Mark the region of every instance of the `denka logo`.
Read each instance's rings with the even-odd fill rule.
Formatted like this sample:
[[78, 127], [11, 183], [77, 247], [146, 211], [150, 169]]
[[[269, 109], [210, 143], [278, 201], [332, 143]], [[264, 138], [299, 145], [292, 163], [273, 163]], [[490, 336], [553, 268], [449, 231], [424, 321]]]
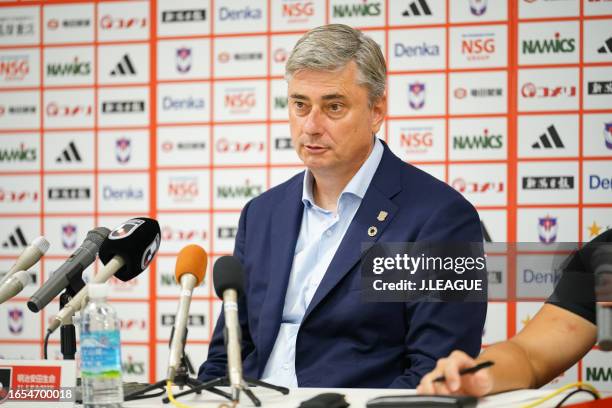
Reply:
[[260, 8], [256, 8], [252, 9], [248, 6], [243, 9], [231, 9], [227, 7], [221, 7], [218, 14], [220, 21], [234, 20], [258, 20], [262, 18], [262, 11]]
[[549, 54], [570, 53], [575, 51], [575, 38], [563, 38], [558, 31], [552, 38], [546, 39], [524, 40], [522, 42], [521, 49], [523, 54]]
[[522, 188], [526, 190], [569, 190], [574, 188], [574, 176], [528, 176], [526, 177], [522, 177]]
[[456, 178], [451, 184], [453, 188], [462, 193], [499, 193], [504, 191], [504, 182], [468, 182], [463, 178]]
[[575, 86], [561, 86], [553, 87], [541, 86], [537, 86], [531, 82], [527, 82], [522, 86], [521, 91], [521, 95], [526, 98], [544, 98], [567, 97], [575, 97], [577, 94], [577, 90]]
[[0, 56], [0, 76], [3, 80], [8, 81], [18, 81], [23, 79], [30, 72], [29, 59], [29, 55], [7, 55], [3, 56]]
[[203, 229], [184, 229], [174, 228], [170, 226], [164, 226], [161, 231], [162, 235], [162, 240], [167, 241], [186, 241], [201, 240], [203, 241], [207, 239], [207, 231]]
[[591, 174], [589, 177], [589, 190], [608, 190], [612, 191], [612, 179], [602, 176]]
[[142, 28], [147, 26], [147, 19], [144, 17], [134, 17], [130, 18], [118, 17], [106, 14], [100, 20], [100, 28], [104, 30], [116, 29], [120, 30], [124, 30], [134, 28]]
[[52, 77], [75, 76], [85, 76], [91, 74], [91, 62], [87, 61], [80, 61], [78, 56], [75, 56], [72, 61], [63, 63], [48, 63], [46, 66], [46, 72], [47, 76]]
[[257, 142], [241, 141], [237, 140], [231, 141], [225, 138], [220, 138], [215, 144], [216, 151], [220, 153], [236, 153], [259, 152], [265, 152], [265, 146], [264, 142]]
[[312, 17], [314, 14], [314, 6], [313, 2], [287, 2], [282, 5], [282, 16], [288, 19], [289, 22], [295, 22], [306, 21], [308, 17]]
[[423, 41], [422, 44], [418, 45], [411, 46], [399, 43], [394, 44], [394, 53], [395, 57], [416, 57], [439, 56], [440, 51], [438, 44], [429, 44]]
[[32, 162], [37, 160], [37, 151], [35, 148], [31, 148], [27, 147], [25, 143], [21, 142], [18, 147], [10, 148], [0, 148], [0, 163], [7, 162]]
[[462, 150], [466, 149], [470, 150], [491, 149], [499, 149], [503, 147], [502, 134], [489, 134], [489, 129], [484, 129], [482, 134], [474, 135], [457, 135], [453, 136], [453, 149]]
[[588, 81], [588, 95], [608, 95], [612, 94], [612, 81]]
[[184, 98], [174, 98], [170, 96], [164, 96], [162, 100], [162, 108], [167, 111], [172, 110], [201, 110], [205, 108], [205, 102], [203, 98], [200, 98], [191, 96]]
[[338, 18], [353, 17], [358, 17], [379, 16], [382, 10], [380, 2], [370, 3], [366, 0], [361, 3], [355, 4], [334, 4], [332, 12], [334, 17]]
[[190, 9], [188, 10], [166, 10], [162, 12], [162, 23], [172, 23], [193, 22], [197, 22], [206, 21], [206, 9]]
[[102, 103], [102, 113], [139, 113], [144, 112], [145, 108], [145, 100], [131, 100], [129, 101], [108, 101]]
[[220, 198], [243, 198], [248, 199], [253, 198], [257, 196], [263, 192], [263, 185], [251, 185], [251, 181], [248, 179], [246, 179], [243, 185], [236, 185], [232, 186], [226, 185], [221, 185], [217, 186], [217, 196]]
[[110, 185], [108, 186], [103, 186], [103, 192], [102, 196], [104, 200], [109, 200], [107, 201], [116, 200], [140, 200], [144, 198], [144, 193], [142, 188], [132, 187], [130, 186], [126, 188], [116, 188]]
[[176, 202], [190, 202], [199, 196], [199, 190], [197, 177], [184, 176], [182, 177], [171, 177], [168, 182], [167, 194]]
[[465, 55], [468, 60], [472, 61], [489, 59], [496, 49], [495, 40], [495, 35], [492, 33], [480, 33], [478, 34], [467, 34], [462, 36], [461, 49], [462, 54]]
[[558, 225], [557, 218], [547, 215], [542, 218], [538, 218], [538, 233], [540, 242], [546, 244], [550, 244], [555, 242], [557, 237]]
[[92, 105], [76, 105], [60, 104], [56, 102], [49, 102], [46, 107], [46, 114], [51, 117], [56, 117], [61, 116], [65, 117], [86, 116], [91, 116], [93, 113], [93, 109]]

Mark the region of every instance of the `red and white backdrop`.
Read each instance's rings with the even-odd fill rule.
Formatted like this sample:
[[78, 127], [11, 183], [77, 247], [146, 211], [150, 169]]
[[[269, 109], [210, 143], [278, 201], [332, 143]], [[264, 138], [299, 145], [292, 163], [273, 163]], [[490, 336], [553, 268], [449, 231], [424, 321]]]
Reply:
[[[292, 149], [288, 127], [284, 63], [295, 41], [308, 29], [327, 23], [344, 23], [363, 29], [382, 46], [388, 65], [389, 116], [379, 135], [398, 155], [457, 188], [477, 207], [491, 241], [584, 242], [612, 226], [612, 1], [608, 0], [247, 0], [162, 0], [154, 1], [32, 1], [0, 3], [0, 270], [7, 270], [26, 244], [41, 233], [53, 243], [43, 262], [33, 268], [35, 283], [12, 301], [0, 306], [0, 356], [16, 358], [40, 358], [46, 322], [59, 306], [54, 302], [38, 315], [29, 312], [24, 302], [81, 242], [92, 226], [113, 227], [129, 217], [145, 215], [158, 219], [162, 229], [162, 249], [150, 269], [128, 283], [112, 281], [112, 300], [122, 320], [124, 374], [127, 380], [150, 381], [164, 377], [168, 340], [178, 293], [173, 277], [176, 253], [187, 243], [201, 244], [213, 259], [231, 252], [240, 210], [245, 202], [301, 170], [300, 162]], [[196, 367], [203, 361], [220, 303], [214, 298], [207, 276], [206, 285], [195, 290], [187, 351]], [[542, 303], [497, 301], [490, 304], [484, 345], [511, 337], [532, 317]], [[604, 388], [612, 389], [612, 357], [595, 349], [554, 384], [582, 379]], [[519, 266], [513, 279], [490, 282], [502, 296], [548, 281], [551, 271], [531, 261]], [[60, 358], [58, 334], [51, 339], [50, 356]]]

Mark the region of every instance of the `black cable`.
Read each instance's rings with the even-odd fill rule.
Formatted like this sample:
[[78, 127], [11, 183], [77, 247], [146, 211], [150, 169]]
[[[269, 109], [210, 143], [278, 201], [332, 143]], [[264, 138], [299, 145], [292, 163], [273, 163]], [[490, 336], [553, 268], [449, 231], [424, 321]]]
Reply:
[[574, 395], [581, 392], [585, 392], [591, 394], [594, 398], [595, 400], [599, 399], [599, 396], [594, 392], [588, 389], [583, 388], [579, 388], [574, 390], [565, 396], [555, 407], [555, 408], [559, 408], [563, 406], [564, 403], [568, 400]]
[[134, 396], [130, 394], [126, 396], [124, 398], [126, 402], [129, 401], [144, 399], [152, 398], [161, 396], [165, 393], [165, 389], [162, 389], [160, 392], [156, 393], [147, 394]]
[[45, 335], [43, 352], [44, 352], [44, 359], [46, 360], [48, 359], [48, 355], [47, 351], [49, 338], [52, 333], [51, 331], [47, 331], [47, 334]]

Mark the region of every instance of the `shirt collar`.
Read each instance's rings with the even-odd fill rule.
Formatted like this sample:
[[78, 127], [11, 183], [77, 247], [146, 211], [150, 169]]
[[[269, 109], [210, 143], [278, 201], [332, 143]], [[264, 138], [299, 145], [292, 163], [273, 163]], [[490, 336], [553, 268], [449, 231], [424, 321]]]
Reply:
[[[374, 146], [370, 154], [358, 171], [347, 184], [338, 198], [338, 204], [337, 208], [339, 208], [341, 198], [346, 194], [351, 194], [362, 200], [370, 184], [376, 170], [382, 158], [384, 149], [379, 139], [375, 136]], [[314, 179], [310, 170], [306, 169], [304, 176], [302, 198], [302, 202], [308, 207], [317, 207], [314, 202], [313, 189], [313, 183]]]

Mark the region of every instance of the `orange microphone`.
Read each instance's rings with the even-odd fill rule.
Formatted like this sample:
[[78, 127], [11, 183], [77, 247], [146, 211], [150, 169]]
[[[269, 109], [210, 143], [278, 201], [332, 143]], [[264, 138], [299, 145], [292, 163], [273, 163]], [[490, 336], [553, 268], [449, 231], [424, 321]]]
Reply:
[[170, 350], [170, 354], [167, 374], [168, 380], [173, 381], [182, 358], [187, 335], [187, 325], [192, 293], [194, 288], [202, 283], [205, 276], [207, 265], [207, 254], [205, 250], [197, 245], [192, 244], [183, 248], [178, 254], [176, 263], [175, 272], [176, 281], [181, 286], [181, 290], [178, 308], [176, 313]]

